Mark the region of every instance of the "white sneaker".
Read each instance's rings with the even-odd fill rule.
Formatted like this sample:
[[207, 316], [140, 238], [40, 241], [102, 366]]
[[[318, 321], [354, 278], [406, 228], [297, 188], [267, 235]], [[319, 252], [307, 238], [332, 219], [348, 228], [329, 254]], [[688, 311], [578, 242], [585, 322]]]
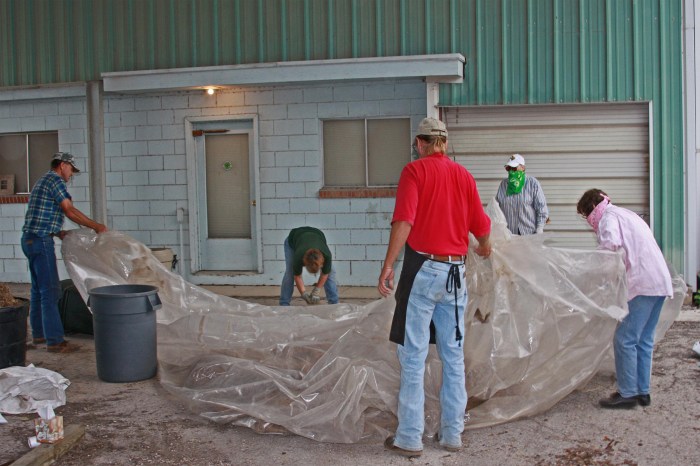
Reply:
[[694, 344], [693, 349], [693, 351], [700, 356], [700, 341], [698, 341]]

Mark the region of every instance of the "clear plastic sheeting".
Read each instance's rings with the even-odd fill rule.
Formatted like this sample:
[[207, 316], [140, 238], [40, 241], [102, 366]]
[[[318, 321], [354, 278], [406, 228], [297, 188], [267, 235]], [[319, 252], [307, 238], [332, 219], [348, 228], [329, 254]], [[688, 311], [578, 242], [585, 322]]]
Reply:
[[[396, 428], [397, 397], [400, 377], [395, 345], [387, 340], [395, 302], [393, 298], [377, 300], [365, 306], [345, 304], [289, 307], [262, 306], [218, 295], [188, 283], [164, 267], [143, 244], [117, 231], [97, 235], [87, 230], [77, 230], [64, 239], [63, 256], [71, 277], [85, 299], [93, 287], [118, 284], [145, 284], [158, 286], [163, 307], [157, 311], [159, 378], [165, 388], [185, 401], [192, 411], [216, 422], [246, 426], [260, 433], [290, 432], [320, 441], [345, 443], [381, 440]], [[469, 298], [464, 345], [470, 420], [466, 428], [477, 428], [540, 413], [588, 381], [610, 357], [611, 342], [617, 321], [626, 315], [626, 290], [624, 265], [619, 254], [603, 251], [581, 251], [546, 247], [546, 236], [510, 237], [497, 206], [487, 209], [494, 220], [492, 236], [494, 245], [492, 257], [484, 260], [469, 251], [467, 277]], [[432, 435], [438, 427], [441, 364], [433, 347], [426, 365], [426, 435]], [[683, 280], [675, 277], [676, 298], [666, 303], [659, 328], [663, 333], [678, 315], [685, 290]]]

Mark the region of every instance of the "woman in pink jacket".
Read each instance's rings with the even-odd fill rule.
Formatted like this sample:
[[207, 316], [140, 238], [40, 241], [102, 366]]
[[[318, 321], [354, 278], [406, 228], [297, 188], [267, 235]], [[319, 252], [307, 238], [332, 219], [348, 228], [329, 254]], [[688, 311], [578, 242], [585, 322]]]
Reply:
[[650, 390], [651, 367], [655, 330], [665, 298], [673, 295], [671, 277], [663, 255], [648, 225], [636, 214], [630, 210], [613, 205], [606, 193], [598, 189], [592, 189], [585, 192], [578, 202], [577, 211], [583, 216], [596, 232], [599, 248], [613, 251], [622, 250], [627, 276], [629, 314], [618, 324], [613, 341], [618, 392], [599, 402], [602, 407], [630, 409], [638, 405], [647, 406], [651, 403]]

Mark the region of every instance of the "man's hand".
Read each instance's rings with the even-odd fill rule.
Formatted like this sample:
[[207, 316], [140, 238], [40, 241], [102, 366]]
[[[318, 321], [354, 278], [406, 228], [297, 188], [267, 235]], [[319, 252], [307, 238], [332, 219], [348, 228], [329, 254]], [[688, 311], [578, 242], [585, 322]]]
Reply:
[[308, 291], [304, 291], [301, 296], [306, 302], [308, 304], [313, 304], [312, 300], [312, 296], [310, 292]]
[[320, 296], [320, 288], [314, 286], [311, 293], [311, 304], [319, 304], [321, 299]]
[[394, 285], [394, 271], [392, 267], [387, 266], [382, 269], [379, 279], [377, 288], [380, 293], [383, 297], [387, 297], [393, 291]]
[[490, 256], [491, 252], [491, 244], [489, 235], [485, 235], [485, 236], [477, 238], [479, 244], [475, 249], [475, 253], [480, 256], [486, 258]]

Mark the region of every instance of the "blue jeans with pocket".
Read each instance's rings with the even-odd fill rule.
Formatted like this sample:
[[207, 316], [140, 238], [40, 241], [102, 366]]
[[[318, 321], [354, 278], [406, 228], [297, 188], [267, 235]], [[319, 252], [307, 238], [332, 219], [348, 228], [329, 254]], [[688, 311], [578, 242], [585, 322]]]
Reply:
[[59, 313], [58, 302], [60, 295], [60, 283], [58, 274], [54, 244], [54, 238], [50, 236], [41, 237], [31, 233], [23, 233], [21, 244], [24, 255], [28, 258], [31, 281], [30, 304], [30, 311], [29, 315], [33, 338], [45, 338], [47, 346], [55, 345], [64, 341], [64, 330]]
[[665, 297], [661, 296], [637, 296], [628, 302], [629, 313], [618, 325], [616, 329], [613, 342], [615, 363], [618, 391], [625, 398], [650, 394], [650, 386], [651, 370], [655, 331], [663, 305]]
[[[293, 263], [294, 251], [286, 238], [284, 243], [285, 261], [285, 273], [282, 280], [279, 305], [284, 306], [289, 306], [293, 295], [295, 285], [293, 271]], [[339, 298], [337, 287], [336, 275], [334, 266], [332, 264], [330, 273], [324, 285], [324, 290], [328, 304], [338, 304]]]
[[464, 264], [458, 268], [462, 287], [457, 289], [457, 320], [455, 316], [455, 294], [447, 292], [446, 285], [451, 264], [426, 260], [415, 277], [409, 298], [407, 309], [404, 344], [396, 347], [401, 368], [401, 376], [398, 405], [398, 424], [393, 445], [408, 450], [423, 450], [422, 439], [424, 428], [424, 382], [425, 362], [428, 354], [430, 335], [430, 321], [434, 322], [436, 333], [436, 348], [442, 363], [442, 385], [440, 391], [441, 416], [440, 421], [440, 444], [460, 448], [467, 401], [464, 354], [461, 342], [456, 340], [456, 325], [464, 336], [464, 312], [467, 300], [467, 292], [464, 280]]

